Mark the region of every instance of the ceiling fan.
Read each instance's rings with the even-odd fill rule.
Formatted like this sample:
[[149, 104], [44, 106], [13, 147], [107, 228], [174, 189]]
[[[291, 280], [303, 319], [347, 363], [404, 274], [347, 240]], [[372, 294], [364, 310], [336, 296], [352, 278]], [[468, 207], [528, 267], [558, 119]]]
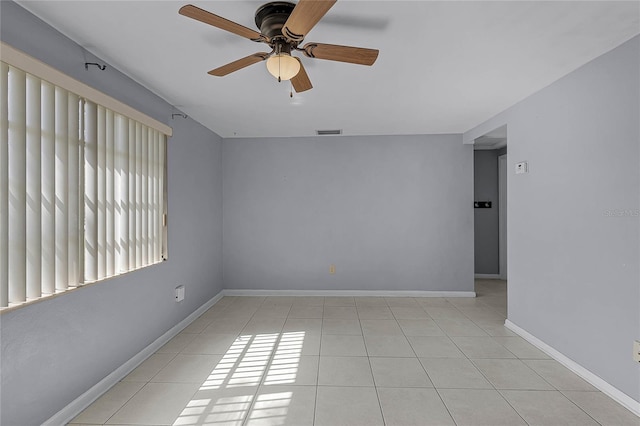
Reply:
[[372, 49], [311, 42], [299, 47], [304, 38], [336, 2], [336, 0], [300, 0], [297, 4], [281, 1], [267, 3], [258, 8], [255, 14], [255, 22], [260, 31], [256, 31], [192, 5], [185, 5], [178, 11], [182, 15], [230, 32], [253, 41], [265, 43], [271, 48], [271, 52], [258, 52], [212, 70], [208, 74], [221, 77], [261, 61], [266, 61], [268, 71], [280, 81], [289, 79], [296, 92], [303, 92], [313, 87], [300, 59], [291, 55], [292, 51], [299, 51], [308, 57], [370, 66], [376, 61], [379, 51]]

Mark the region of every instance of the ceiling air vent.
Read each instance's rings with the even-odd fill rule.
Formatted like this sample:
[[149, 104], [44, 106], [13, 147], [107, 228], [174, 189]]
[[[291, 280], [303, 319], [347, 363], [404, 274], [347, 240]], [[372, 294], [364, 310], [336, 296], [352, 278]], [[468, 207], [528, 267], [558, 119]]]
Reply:
[[316, 130], [317, 135], [340, 135], [342, 134], [342, 130], [340, 129], [336, 129], [334, 130]]

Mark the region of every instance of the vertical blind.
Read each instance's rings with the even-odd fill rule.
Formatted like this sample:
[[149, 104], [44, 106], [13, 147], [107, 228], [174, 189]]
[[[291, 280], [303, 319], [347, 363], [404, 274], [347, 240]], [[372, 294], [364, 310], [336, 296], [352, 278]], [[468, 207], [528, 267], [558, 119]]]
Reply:
[[5, 63], [0, 61], [0, 309], [34, 300], [82, 285], [143, 267], [161, 261], [166, 250], [164, 235], [166, 135], [162, 132]]

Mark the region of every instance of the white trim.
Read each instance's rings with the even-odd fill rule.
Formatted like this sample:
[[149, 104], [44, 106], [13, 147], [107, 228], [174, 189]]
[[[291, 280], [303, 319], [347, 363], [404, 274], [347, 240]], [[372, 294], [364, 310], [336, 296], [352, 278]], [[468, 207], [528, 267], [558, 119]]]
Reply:
[[131, 358], [95, 385], [77, 398], [53, 416], [43, 423], [43, 425], [56, 425], [67, 424], [81, 412], [96, 400], [149, 357], [217, 302], [224, 296], [223, 290], [179, 323], [173, 327], [137, 354]]
[[474, 144], [474, 149], [475, 151], [494, 150], [500, 149], [505, 147], [506, 145], [506, 143], [502, 144], [501, 142], [501, 144], [491, 145], [487, 146]]
[[9, 45], [0, 41], [0, 59], [4, 62], [47, 81], [52, 84], [67, 90], [139, 122], [147, 126], [159, 131], [168, 136], [172, 136], [172, 128], [116, 99], [99, 91], [88, 85], [77, 80]]
[[505, 327], [517, 334], [544, 352], [592, 385], [638, 416], [640, 416], [640, 403], [582, 366], [547, 344], [537, 338], [507, 319], [505, 322]]
[[501, 279], [501, 278], [500, 274], [476, 274], [473, 276], [477, 279]]
[[508, 245], [507, 234], [507, 210], [508, 200], [507, 196], [508, 174], [508, 169], [507, 154], [498, 156], [498, 184], [499, 188], [498, 201], [499, 225], [499, 274], [501, 279], [507, 280], [507, 267], [508, 263], [507, 258], [507, 249]]
[[384, 297], [446, 297], [450, 298], [459, 297], [476, 297], [476, 293], [472, 291], [392, 291], [360, 290], [271, 290], [249, 289], [225, 289], [222, 293], [226, 296], [330, 296], [356, 296], [361, 297], [365, 296]]
[[474, 140], [474, 150], [497, 150], [503, 148], [507, 146], [507, 137], [491, 137], [484, 135]]

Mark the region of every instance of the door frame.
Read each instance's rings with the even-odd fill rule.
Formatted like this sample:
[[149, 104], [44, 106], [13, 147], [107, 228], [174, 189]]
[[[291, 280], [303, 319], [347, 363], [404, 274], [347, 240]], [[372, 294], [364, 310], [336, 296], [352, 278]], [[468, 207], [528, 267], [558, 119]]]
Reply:
[[498, 202], [499, 224], [499, 275], [501, 280], [507, 280], [507, 197], [507, 184], [508, 180], [507, 165], [507, 154], [498, 156]]

